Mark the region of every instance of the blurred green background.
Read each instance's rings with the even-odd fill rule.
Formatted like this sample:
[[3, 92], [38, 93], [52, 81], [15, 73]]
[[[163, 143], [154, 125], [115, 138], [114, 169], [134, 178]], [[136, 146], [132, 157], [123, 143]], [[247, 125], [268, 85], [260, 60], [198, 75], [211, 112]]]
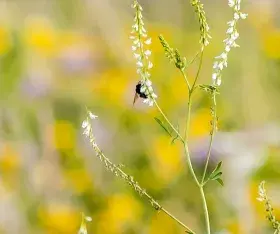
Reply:
[[[163, 214], [157, 212], [131, 189], [104, 168], [82, 135], [81, 124], [86, 115], [85, 106], [100, 117], [93, 123], [96, 141], [112, 162], [125, 164], [124, 169], [131, 175], [168, 210], [199, 233], [204, 231], [203, 213], [198, 191], [188, 172], [180, 143], [170, 144], [171, 140], [157, 124], [153, 117], [161, 117], [155, 108], [149, 108], [139, 100], [132, 106], [135, 87], [139, 79], [137, 75], [129, 38], [134, 13], [129, 0], [0, 0], [0, 228], [0, 233], [16, 234], [21, 233], [51, 234], [77, 233], [81, 220], [81, 211], [94, 219], [88, 226], [89, 234], [184, 233], [183, 229]], [[239, 23], [240, 38], [237, 42], [241, 47], [230, 52], [229, 67], [223, 72], [223, 81], [218, 99], [219, 133], [214, 143], [212, 167], [220, 160], [224, 161], [224, 188], [213, 182], [207, 186], [206, 194], [209, 205], [213, 233], [251, 234], [272, 233], [265, 219], [264, 206], [256, 200], [258, 183], [262, 180], [267, 180], [267, 188], [272, 199], [276, 216], [280, 219], [280, 126], [280, 5], [278, 0], [248, 0], [242, 3], [243, 12], [249, 13], [249, 18]], [[168, 63], [157, 37], [160, 33], [190, 61], [199, 49], [199, 24], [188, 0], [141, 0], [148, 34], [152, 37], [152, 79], [159, 103], [174, 124], [178, 124], [183, 132], [186, 113], [188, 92], [183, 79], [173, 65]], [[205, 51], [204, 63], [199, 83], [210, 84], [213, 60], [223, 49], [227, 21], [231, 20], [232, 13], [225, 0], [204, 1], [213, 39]], [[196, 171], [201, 176], [210, 129], [210, 100], [204, 92], [197, 92], [194, 98], [190, 144]], [[197, 68], [197, 62], [186, 72], [193, 81]]]

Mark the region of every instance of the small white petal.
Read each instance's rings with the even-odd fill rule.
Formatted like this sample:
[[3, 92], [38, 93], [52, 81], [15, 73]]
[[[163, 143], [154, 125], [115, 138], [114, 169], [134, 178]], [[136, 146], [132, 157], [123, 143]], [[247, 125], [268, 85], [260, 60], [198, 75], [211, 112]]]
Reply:
[[147, 50], [143, 53], [147, 56], [150, 56], [151, 55], [151, 51], [149, 50]]
[[222, 62], [218, 64], [219, 69], [222, 70], [223, 70], [223, 66], [224, 66], [223, 62]]
[[232, 34], [234, 29], [233, 27], [229, 27], [226, 32], [228, 34]]
[[221, 79], [219, 79], [221, 78], [217, 79], [217, 86], [220, 86], [221, 84]]
[[146, 44], [148, 45], [151, 44], [151, 40], [153, 39], [150, 38], [146, 40], [145, 43]]
[[216, 62], [218, 61], [214, 62], [213, 67], [214, 69], [218, 68], [218, 62]]
[[145, 83], [147, 87], [148, 85], [148, 87], [152, 85], [152, 82], [149, 80], [148, 79]]
[[213, 73], [212, 75], [212, 79], [215, 80], [217, 79], [217, 73]]
[[240, 14], [240, 18], [242, 19], [246, 19], [248, 15], [249, 14], [241, 13]]
[[234, 15], [234, 19], [237, 20], [240, 18], [239, 14], [235, 12]]
[[143, 67], [143, 63], [140, 61], [139, 61], [135, 64], [139, 67]]
[[233, 7], [235, 4], [234, 0], [229, 0], [228, 3], [229, 7]]
[[85, 219], [86, 221], [91, 222], [92, 220], [92, 218], [88, 216], [86, 216]]
[[152, 62], [149, 61], [148, 65], [148, 69], [151, 69], [153, 66]]
[[132, 49], [132, 51], [136, 51], [137, 47], [133, 46], [131, 47]]
[[229, 52], [231, 48], [229, 48], [231, 47], [227, 45], [225, 48], [226, 52]]
[[134, 57], [137, 59], [140, 58], [140, 54], [134, 53]]
[[86, 128], [89, 124], [90, 123], [86, 120], [85, 119], [82, 123], [82, 128]]
[[93, 114], [92, 112], [89, 112], [89, 115], [90, 119], [95, 119], [99, 116]]
[[233, 27], [235, 23], [235, 21], [233, 20], [226, 23], [231, 27]]
[[152, 93], [152, 97], [155, 98], [157, 98], [157, 95], [154, 93]]

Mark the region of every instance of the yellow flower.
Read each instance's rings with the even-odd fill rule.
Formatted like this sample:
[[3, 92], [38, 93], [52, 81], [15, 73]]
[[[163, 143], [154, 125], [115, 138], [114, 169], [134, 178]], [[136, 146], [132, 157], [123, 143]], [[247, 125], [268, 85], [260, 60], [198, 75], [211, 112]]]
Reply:
[[279, 44], [280, 38], [280, 29], [273, 29], [275, 30], [268, 31], [263, 37], [263, 42], [264, 50], [267, 56], [274, 59], [279, 59], [280, 57], [280, 42]]
[[12, 145], [7, 144], [0, 153], [0, 171], [4, 173], [8, 173], [12, 174], [19, 170], [20, 165], [21, 163], [17, 153], [15, 149], [10, 146]]
[[74, 191], [79, 194], [83, 193], [93, 188], [93, 183], [90, 175], [85, 170], [80, 168], [80, 169], [67, 170], [65, 173], [66, 180], [68, 181], [70, 187], [73, 188]]
[[33, 49], [41, 54], [46, 56], [51, 55], [55, 52], [55, 49], [57, 41], [57, 37], [56, 32], [53, 26], [47, 19], [43, 18], [38, 18], [34, 17], [32, 18], [28, 18], [28, 20], [24, 23], [26, 23], [25, 27], [24, 36], [26, 43]]
[[47, 207], [40, 207], [38, 211], [38, 216], [40, 219], [43, 225], [47, 228], [48, 232], [53, 234], [72, 233], [77, 233], [78, 228], [80, 223], [80, 214], [74, 208], [67, 205], [61, 204], [52, 204]]
[[178, 227], [176, 223], [166, 215], [162, 212], [158, 213], [155, 213], [150, 226], [149, 234], [161, 234], [165, 233], [172, 234], [178, 233]]
[[210, 122], [212, 118], [210, 113], [210, 109], [204, 108], [206, 109], [201, 109], [195, 113], [191, 120], [190, 133], [190, 135], [194, 137], [198, 137], [209, 134], [211, 127]]
[[2, 25], [0, 25], [0, 55], [2, 55], [8, 52], [10, 49], [12, 45], [12, 40], [11, 35], [8, 28], [6, 26]]
[[133, 197], [129, 195], [125, 194], [119, 194], [108, 198], [108, 205], [106, 210], [100, 215], [100, 219], [98, 229], [99, 229], [98, 233], [104, 233], [108, 234], [113, 233], [122, 233], [122, 228], [126, 225], [130, 225], [137, 222], [140, 218], [142, 210], [140, 205], [137, 200]]
[[162, 136], [157, 136], [157, 137], [154, 142], [151, 153], [153, 162], [153, 167], [156, 174], [160, 177], [166, 182], [170, 181], [172, 179], [180, 173], [182, 169], [182, 160], [181, 162], [182, 154], [180, 148], [180, 144], [171, 144], [171, 138], [167, 136], [161, 135]]

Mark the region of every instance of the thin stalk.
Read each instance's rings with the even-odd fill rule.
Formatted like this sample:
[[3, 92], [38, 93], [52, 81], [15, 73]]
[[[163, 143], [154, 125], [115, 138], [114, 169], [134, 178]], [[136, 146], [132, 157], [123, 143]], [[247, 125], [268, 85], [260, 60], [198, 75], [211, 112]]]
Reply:
[[153, 99], [154, 102], [157, 108], [165, 120], [173, 130], [178, 136], [183, 143], [184, 141], [184, 140], [180, 134], [177, 130], [169, 120], [164, 113], [160, 107], [155, 99]]
[[203, 186], [200, 186], [200, 192], [203, 203], [203, 208], [204, 212], [205, 222], [207, 233], [207, 234], [211, 234], [210, 224], [208, 210], [206, 198], [204, 193]]
[[211, 134], [210, 141], [208, 149], [206, 162], [205, 165], [202, 179], [201, 184], [205, 185], [208, 180], [204, 182], [209, 162], [211, 154], [212, 147], [214, 135], [216, 130], [217, 125], [216, 120], [217, 116], [216, 103], [216, 94], [214, 91], [213, 96], [213, 118], [212, 123], [213, 127], [211, 131]]
[[180, 69], [180, 71], [184, 78], [187, 84], [189, 92], [190, 92], [191, 88], [189, 82], [185, 73], [183, 69]]
[[174, 220], [180, 225], [186, 229], [189, 233], [195, 234], [195, 232], [193, 231], [183, 223], [170, 213], [165, 209], [162, 207], [161, 210], [167, 215]]
[[94, 145], [94, 149], [96, 153], [100, 159], [105, 164], [106, 168], [113, 172], [114, 174], [119, 176], [126, 181], [129, 185], [133, 187], [135, 191], [139, 193], [141, 196], [145, 196], [156, 210], [162, 211], [167, 215], [174, 220], [180, 225], [186, 229], [189, 233], [195, 234], [195, 232], [190, 228], [173, 215], [159, 204], [152, 196], [147, 193], [145, 189], [140, 186], [133, 178], [133, 177], [129, 175], [125, 172], [118, 166], [112, 163], [109, 158], [106, 157], [101, 150], [97, 145]]
[[201, 53], [199, 65], [197, 73], [193, 84], [191, 89], [191, 93], [192, 93], [194, 89], [200, 73], [202, 67], [203, 59], [204, 51], [201, 52]]

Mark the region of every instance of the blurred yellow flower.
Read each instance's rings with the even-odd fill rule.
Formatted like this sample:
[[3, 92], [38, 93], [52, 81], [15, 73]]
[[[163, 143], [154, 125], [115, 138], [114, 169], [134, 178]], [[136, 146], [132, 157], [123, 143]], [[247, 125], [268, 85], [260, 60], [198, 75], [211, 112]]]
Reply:
[[127, 225], [131, 225], [137, 222], [140, 218], [142, 211], [142, 207], [134, 197], [130, 195], [126, 194], [118, 194], [108, 198], [108, 205], [105, 211], [100, 215], [100, 219], [98, 223], [99, 224], [97, 233], [104, 233], [108, 234], [112, 233], [116, 234], [117, 233], [123, 233], [123, 229]]
[[210, 113], [210, 109], [209, 109], [206, 108], [198, 110], [191, 118], [190, 133], [190, 135], [194, 137], [198, 137], [209, 134], [211, 127], [210, 122], [212, 118]]
[[16, 173], [19, 169], [21, 164], [20, 157], [19, 157], [17, 152], [16, 151], [11, 145], [7, 144], [8, 145], [4, 146], [0, 153], [0, 171], [3, 173], [8, 173], [12, 174]]
[[155, 214], [151, 222], [150, 229], [148, 233], [151, 234], [161, 234], [165, 233], [172, 234], [179, 233], [178, 231], [178, 227], [177, 223], [176, 223], [162, 212], [158, 212], [160, 213], [155, 213]]
[[78, 228], [80, 224], [80, 213], [76, 211], [76, 209], [67, 205], [61, 204], [52, 204], [47, 207], [40, 207], [38, 210], [38, 216], [41, 221], [41, 223], [45, 226], [48, 231], [48, 233], [56, 234], [60, 234], [65, 233], [65, 234], [72, 233], [77, 233]]
[[64, 150], [68, 150], [73, 148], [75, 144], [75, 129], [72, 123], [68, 121], [63, 121], [59, 120], [61, 121], [56, 122], [54, 126], [54, 144], [57, 149]]
[[75, 192], [79, 194], [84, 193], [84, 192], [93, 188], [93, 183], [91, 177], [87, 172], [85, 169], [79, 168], [81, 169], [78, 169], [68, 170], [64, 172], [66, 180], [69, 182], [68, 186], [72, 188], [74, 191]]
[[8, 52], [10, 49], [12, 45], [12, 38], [8, 28], [6, 26], [2, 25], [0, 25], [0, 55], [2, 55]]
[[42, 55], [48, 56], [54, 54], [56, 48], [57, 38], [57, 34], [53, 26], [49, 20], [45, 18], [41, 17], [30, 17], [26, 20], [25, 24], [24, 37], [25, 41], [27, 44], [29, 46], [37, 52], [38, 52]]
[[279, 59], [280, 57], [280, 42], [279, 44], [280, 38], [280, 29], [273, 29], [271, 30], [266, 32], [263, 36], [263, 45], [265, 54], [270, 58], [277, 59]]
[[[120, 69], [116, 68], [113, 68], [108, 70], [101, 74], [98, 80], [92, 80], [92, 84], [94, 95], [97, 95], [96, 92], [103, 97], [104, 102], [107, 101], [114, 103], [118, 105], [122, 105], [126, 103], [126, 96], [128, 89], [129, 81], [133, 81], [133, 79], [135, 80], [135, 86], [137, 82], [137, 78], [131, 78], [130, 72], [124, 71]], [[133, 101], [133, 95], [131, 98], [131, 104]]]
[[156, 174], [162, 179], [166, 182], [169, 182], [171, 180], [181, 172], [182, 168], [182, 154], [180, 150], [180, 144], [171, 144], [171, 138], [167, 136], [163, 135], [159, 136], [158, 135], [153, 144], [152, 150], [151, 154], [153, 162], [153, 167]]

